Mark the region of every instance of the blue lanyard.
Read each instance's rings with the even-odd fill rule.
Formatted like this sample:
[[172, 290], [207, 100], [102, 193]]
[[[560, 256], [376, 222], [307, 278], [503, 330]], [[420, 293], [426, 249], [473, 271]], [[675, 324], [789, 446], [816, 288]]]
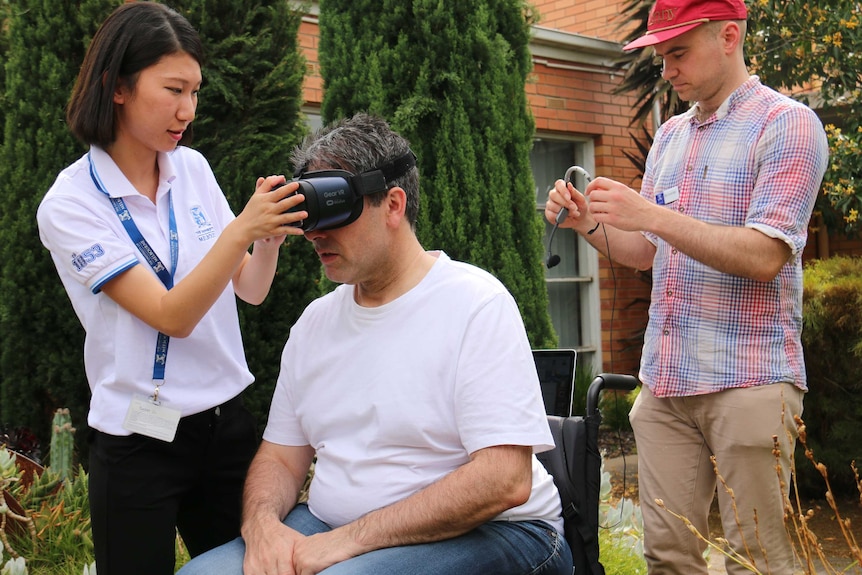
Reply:
[[[168, 270], [141, 233], [122, 198], [112, 198], [97, 174], [91, 155], [88, 151], [91, 178], [99, 191], [106, 195], [130, 238], [144, 258], [169, 291], [173, 286], [173, 277], [176, 271], [178, 259], [178, 234], [171, 192], [168, 190], [169, 210], [169, 237], [171, 261], [171, 268]], [[155, 398], [157, 402], [159, 388], [164, 382], [165, 368], [169, 342], [170, 337], [160, 332], [157, 337], [153, 370], [153, 379], [156, 383]]]

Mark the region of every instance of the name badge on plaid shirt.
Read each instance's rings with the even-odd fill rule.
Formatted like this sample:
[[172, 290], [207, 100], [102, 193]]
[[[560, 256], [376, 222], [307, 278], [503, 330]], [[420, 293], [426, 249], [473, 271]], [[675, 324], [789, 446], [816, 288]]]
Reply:
[[679, 200], [680, 194], [678, 187], [675, 186], [660, 193], [656, 194], [655, 198], [657, 205], [664, 205], [669, 204], [675, 202]]

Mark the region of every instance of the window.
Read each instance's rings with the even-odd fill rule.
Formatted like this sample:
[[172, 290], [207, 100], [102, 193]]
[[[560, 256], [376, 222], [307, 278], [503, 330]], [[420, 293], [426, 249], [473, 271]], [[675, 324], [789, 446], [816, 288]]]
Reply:
[[311, 133], [315, 132], [323, 126], [322, 118], [320, 112], [320, 108], [317, 107], [303, 106], [302, 111], [305, 117], [306, 123]]
[[[546, 270], [545, 275], [549, 298], [549, 312], [559, 340], [559, 347], [578, 349], [580, 365], [591, 366], [597, 373], [601, 368], [601, 338], [599, 309], [598, 262], [597, 252], [572, 230], [559, 228], [555, 232], [549, 253], [560, 256], [560, 263], [554, 267]], [[562, 179], [570, 166], [578, 165], [593, 173], [593, 151], [592, 142], [588, 140], [559, 139], [542, 136], [535, 140], [531, 154], [531, 160], [536, 192], [536, 207], [545, 222], [543, 244], [546, 248], [552, 227], [544, 218], [544, 209], [548, 193], [557, 179]], [[586, 183], [579, 174], [575, 179], [575, 186], [582, 191]]]

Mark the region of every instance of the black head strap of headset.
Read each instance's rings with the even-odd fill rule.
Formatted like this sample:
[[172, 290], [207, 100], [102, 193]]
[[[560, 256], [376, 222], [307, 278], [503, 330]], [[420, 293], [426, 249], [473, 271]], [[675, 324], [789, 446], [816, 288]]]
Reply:
[[[356, 194], [362, 196], [388, 190], [388, 183], [403, 176], [416, 165], [416, 158], [412, 151], [408, 150], [405, 154], [381, 166], [368, 171], [357, 174], [352, 174], [348, 177]], [[326, 170], [306, 172], [307, 165], [294, 171], [294, 178], [302, 179], [338, 175], [342, 175], [349, 172], [337, 170]]]

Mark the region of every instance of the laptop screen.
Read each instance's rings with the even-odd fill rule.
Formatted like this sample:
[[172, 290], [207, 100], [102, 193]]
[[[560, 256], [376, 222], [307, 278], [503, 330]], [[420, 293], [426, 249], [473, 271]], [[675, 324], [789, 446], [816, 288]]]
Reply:
[[532, 350], [547, 415], [572, 416], [572, 410], [575, 379], [576, 351], [572, 349], [555, 349], [551, 350]]

